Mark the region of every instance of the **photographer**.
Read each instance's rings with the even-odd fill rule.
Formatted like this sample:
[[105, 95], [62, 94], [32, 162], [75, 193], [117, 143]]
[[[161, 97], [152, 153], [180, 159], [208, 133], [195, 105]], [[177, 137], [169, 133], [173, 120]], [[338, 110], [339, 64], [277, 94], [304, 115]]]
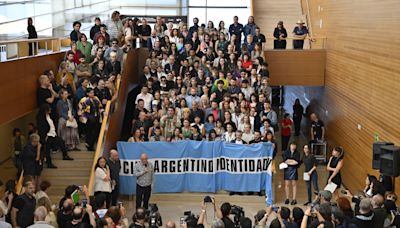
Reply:
[[121, 204], [119, 207], [115, 206], [110, 207], [107, 212], [105, 216], [111, 218], [116, 227], [121, 228], [127, 228], [129, 223], [128, 224], [128, 220], [126, 217], [126, 210]]
[[135, 213], [133, 215], [132, 219], [133, 223], [128, 227], [130, 228], [145, 228], [145, 224], [146, 214], [145, 209], [146, 208], [140, 207], [138, 208], [137, 208]]
[[231, 207], [230, 203], [226, 202], [221, 205], [220, 209], [219, 210], [216, 206], [215, 199], [213, 199], [214, 210], [216, 214], [217, 218], [221, 219], [223, 221], [225, 228], [235, 228], [234, 222], [233, 222], [229, 216], [231, 212]]
[[[323, 203], [318, 206], [320, 207], [308, 207], [305, 212], [304, 215], [301, 225], [301, 228], [305, 228], [309, 227], [314, 228], [318, 227], [323, 224], [323, 227], [334, 227], [334, 225], [332, 221], [332, 209], [330, 204], [328, 203]], [[309, 221], [309, 218], [311, 218], [311, 221]]]
[[68, 228], [78, 227], [81, 228], [87, 228], [96, 227], [96, 224], [95, 219], [92, 212], [92, 207], [88, 204], [87, 203], [86, 208], [80, 207], [75, 207], [72, 213], [72, 221], [68, 222], [65, 227]]

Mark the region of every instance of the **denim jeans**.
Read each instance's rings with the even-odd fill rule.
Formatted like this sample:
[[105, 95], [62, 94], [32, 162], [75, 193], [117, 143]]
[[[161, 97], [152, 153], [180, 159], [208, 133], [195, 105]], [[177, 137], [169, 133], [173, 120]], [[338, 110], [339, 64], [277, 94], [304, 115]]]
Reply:
[[314, 189], [314, 191], [319, 191], [318, 184], [318, 176], [316, 170], [314, 170], [311, 175], [310, 177], [310, 181], [306, 181], [307, 190], [308, 198], [308, 202], [312, 202], [312, 192], [311, 185], [313, 185]]

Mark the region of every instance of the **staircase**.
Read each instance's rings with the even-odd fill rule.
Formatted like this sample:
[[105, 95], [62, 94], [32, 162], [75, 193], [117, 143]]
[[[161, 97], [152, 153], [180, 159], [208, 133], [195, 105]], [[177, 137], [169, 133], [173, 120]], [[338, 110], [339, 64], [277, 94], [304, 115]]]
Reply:
[[[292, 32], [295, 26], [297, 21], [301, 19], [307, 23], [306, 17], [302, 15], [301, 0], [254, 0], [253, 4], [254, 10], [254, 15], [256, 24], [260, 27], [262, 33], [267, 37], [273, 37], [273, 31], [276, 26], [278, 21], [283, 21], [288, 34], [288, 38], [292, 36]], [[271, 39], [267, 39], [266, 49], [273, 49], [273, 42]], [[287, 45], [287, 49], [292, 49], [292, 42], [288, 40]], [[305, 42], [304, 48], [307, 49], [309, 46], [308, 42]]]
[[44, 168], [41, 176], [41, 180], [47, 180], [53, 185], [46, 191], [53, 203], [57, 203], [64, 195], [64, 191], [67, 186], [73, 184], [79, 186], [87, 185], [88, 184], [94, 153], [95, 152], [83, 151], [70, 151], [68, 155], [75, 159], [72, 161], [66, 161], [62, 160], [62, 156], [61, 152], [53, 153], [52, 155], [53, 163], [59, 168], [55, 169], [49, 169], [45, 167]]

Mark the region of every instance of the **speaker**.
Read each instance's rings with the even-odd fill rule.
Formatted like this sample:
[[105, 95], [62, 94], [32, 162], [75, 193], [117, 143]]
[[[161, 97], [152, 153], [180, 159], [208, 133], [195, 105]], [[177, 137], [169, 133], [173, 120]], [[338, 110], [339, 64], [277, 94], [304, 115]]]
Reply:
[[380, 165], [381, 147], [383, 146], [390, 145], [394, 145], [393, 143], [389, 142], [374, 142], [373, 145], [373, 149], [372, 164], [372, 168], [375, 169], [379, 170], [380, 169]]
[[380, 171], [382, 175], [396, 177], [400, 175], [400, 147], [399, 147], [392, 145], [388, 145], [384, 146], [381, 146], [380, 167]]

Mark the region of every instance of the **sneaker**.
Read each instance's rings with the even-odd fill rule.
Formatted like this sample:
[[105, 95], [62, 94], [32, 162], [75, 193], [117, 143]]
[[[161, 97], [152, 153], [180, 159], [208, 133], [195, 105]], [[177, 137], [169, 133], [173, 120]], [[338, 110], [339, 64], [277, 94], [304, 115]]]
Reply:
[[286, 199], [284, 203], [287, 204], [289, 204], [289, 199]]
[[312, 202], [309, 201], [307, 202], [302, 205], [307, 206]]
[[64, 159], [62, 160], [74, 160], [74, 159], [68, 156], [66, 156], [62, 158]]
[[58, 167], [53, 164], [48, 164], [47, 167], [48, 168], [56, 169]]
[[295, 200], [292, 200], [290, 204], [292, 205], [296, 205], [297, 203], [298, 202], [294, 199]]

